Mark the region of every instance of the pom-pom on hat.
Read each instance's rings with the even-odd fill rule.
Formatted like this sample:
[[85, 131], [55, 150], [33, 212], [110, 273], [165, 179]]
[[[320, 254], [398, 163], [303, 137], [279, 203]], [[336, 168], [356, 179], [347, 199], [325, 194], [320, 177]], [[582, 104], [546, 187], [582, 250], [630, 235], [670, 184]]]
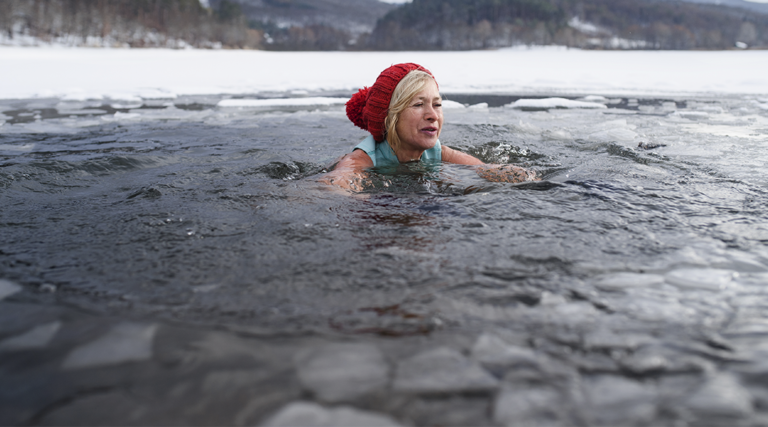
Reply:
[[420, 70], [432, 74], [429, 70], [415, 63], [403, 63], [394, 65], [384, 70], [379, 76], [373, 86], [360, 89], [346, 104], [347, 116], [355, 125], [371, 133], [377, 142], [383, 141], [385, 137], [385, 128], [384, 124], [393, 93], [400, 80], [413, 70]]

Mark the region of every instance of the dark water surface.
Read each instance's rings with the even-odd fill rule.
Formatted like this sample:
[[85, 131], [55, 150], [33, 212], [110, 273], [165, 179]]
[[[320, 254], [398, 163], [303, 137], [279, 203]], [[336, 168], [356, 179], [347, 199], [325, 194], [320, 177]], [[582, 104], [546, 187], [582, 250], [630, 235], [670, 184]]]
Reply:
[[484, 181], [470, 167], [454, 165], [409, 165], [371, 172], [358, 193], [347, 193], [318, 182], [324, 171], [366, 135], [348, 122], [341, 106], [314, 110], [222, 109], [214, 96], [129, 104], [46, 100], [5, 101], [0, 110], [0, 246], [0, 424], [383, 425], [768, 425], [768, 287], [768, 153], [768, 112], [751, 99], [606, 99], [607, 109], [522, 111], [500, 106], [518, 97], [447, 95], [448, 100], [492, 105], [447, 110], [442, 142], [493, 163], [513, 163], [537, 170], [543, 181], [517, 185]]

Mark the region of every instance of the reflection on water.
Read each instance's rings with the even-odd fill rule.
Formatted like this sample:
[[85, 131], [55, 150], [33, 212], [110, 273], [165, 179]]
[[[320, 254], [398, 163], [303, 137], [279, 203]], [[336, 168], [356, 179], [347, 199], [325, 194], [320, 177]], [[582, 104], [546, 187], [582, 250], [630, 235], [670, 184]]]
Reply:
[[261, 424], [288, 425], [325, 418], [353, 425], [369, 419], [406, 425], [762, 424], [768, 399], [764, 383], [768, 264], [766, 207], [768, 116], [752, 99], [602, 99], [608, 109], [523, 111], [502, 107], [518, 98], [453, 96], [447, 98], [483, 106], [447, 111], [442, 142], [493, 163], [513, 163], [537, 170], [543, 181], [522, 184], [490, 183], [468, 166], [416, 164], [372, 170], [359, 193], [343, 193], [316, 179], [364, 136], [347, 121], [341, 106], [314, 111], [275, 111], [215, 108], [217, 97], [200, 97], [132, 106], [42, 99], [10, 101], [0, 107], [0, 294], [1, 424]]

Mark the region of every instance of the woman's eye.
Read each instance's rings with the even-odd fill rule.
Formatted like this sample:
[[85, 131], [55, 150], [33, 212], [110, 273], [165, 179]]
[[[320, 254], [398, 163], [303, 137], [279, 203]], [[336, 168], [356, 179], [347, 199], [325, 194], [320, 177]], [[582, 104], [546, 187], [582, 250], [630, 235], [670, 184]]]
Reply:
[[441, 103], [437, 103], [433, 105], [435, 106], [433, 107], [437, 108], [442, 107], [442, 104]]

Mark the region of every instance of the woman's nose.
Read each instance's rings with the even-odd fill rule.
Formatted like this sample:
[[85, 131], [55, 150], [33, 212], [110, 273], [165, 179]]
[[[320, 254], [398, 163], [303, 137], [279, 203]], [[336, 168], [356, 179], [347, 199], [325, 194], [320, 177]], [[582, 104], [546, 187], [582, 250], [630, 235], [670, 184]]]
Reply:
[[436, 109], [432, 106], [431, 105], [426, 107], [424, 117], [427, 120], [431, 121], [435, 121], [437, 118], [437, 113]]

